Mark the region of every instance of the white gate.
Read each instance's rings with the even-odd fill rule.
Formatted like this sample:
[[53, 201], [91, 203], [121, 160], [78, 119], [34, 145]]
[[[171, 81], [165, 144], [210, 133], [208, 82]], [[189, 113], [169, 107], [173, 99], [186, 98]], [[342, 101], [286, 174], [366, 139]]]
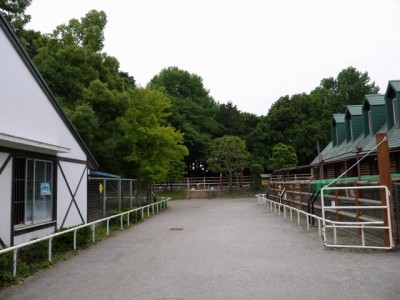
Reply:
[[[389, 202], [390, 194], [386, 186], [352, 186], [350, 187], [325, 187], [321, 189], [321, 200], [322, 220], [323, 224], [322, 229], [322, 235], [325, 247], [357, 248], [380, 249], [392, 249], [394, 245], [392, 233], [391, 214]], [[335, 201], [328, 200], [325, 194], [333, 190], [362, 190], [364, 189], [377, 189], [380, 191], [383, 189], [385, 193], [385, 205], [360, 205], [342, 206], [336, 205]], [[383, 218], [387, 218], [387, 226], [385, 222], [380, 220], [363, 221], [347, 222], [335, 221], [327, 219], [326, 216], [327, 212], [334, 213], [339, 211], [352, 210], [384, 210], [387, 212], [383, 214]], [[356, 245], [338, 244], [337, 231], [344, 228], [351, 229], [357, 229], [361, 231], [361, 245]], [[389, 246], [378, 246], [366, 245], [365, 234], [365, 230], [379, 230], [388, 231], [389, 239]], [[333, 242], [332, 244], [327, 235], [327, 230], [333, 230]], [[331, 205], [325, 205], [329, 201]], [[324, 194], [326, 198], [324, 200]]]

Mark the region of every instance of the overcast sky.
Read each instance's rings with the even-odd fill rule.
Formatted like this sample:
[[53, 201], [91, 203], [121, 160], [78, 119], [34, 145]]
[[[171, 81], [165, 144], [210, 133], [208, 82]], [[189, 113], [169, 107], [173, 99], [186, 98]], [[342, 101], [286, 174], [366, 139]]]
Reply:
[[400, 0], [278, 0], [204, 0], [200, 1], [181, 0], [34, 0], [26, 12], [33, 17], [28, 27], [46, 33], [51, 32], [57, 25], [66, 23], [73, 18], [81, 19], [90, 9], [103, 10], [109, 19], [105, 31], [105, 44], [104, 51], [118, 59], [122, 70], [131, 74], [139, 85], [144, 86], [165, 67], [175, 66], [201, 76], [205, 86], [216, 101], [222, 103], [233, 102], [239, 110], [265, 116], [272, 103], [282, 96], [310, 91], [319, 85], [321, 78], [334, 77], [343, 69], [352, 66], [363, 72], [368, 71], [370, 78], [385, 92], [389, 80], [400, 79], [400, 24], [399, 20]]

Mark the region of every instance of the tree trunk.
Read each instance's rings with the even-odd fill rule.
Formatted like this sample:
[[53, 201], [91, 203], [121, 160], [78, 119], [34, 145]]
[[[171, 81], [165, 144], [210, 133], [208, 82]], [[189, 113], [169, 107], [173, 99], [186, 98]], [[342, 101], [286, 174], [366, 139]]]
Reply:
[[228, 187], [229, 191], [232, 191], [232, 182], [233, 178], [232, 180], [233, 177], [232, 172], [229, 172], [228, 177], [229, 182]]

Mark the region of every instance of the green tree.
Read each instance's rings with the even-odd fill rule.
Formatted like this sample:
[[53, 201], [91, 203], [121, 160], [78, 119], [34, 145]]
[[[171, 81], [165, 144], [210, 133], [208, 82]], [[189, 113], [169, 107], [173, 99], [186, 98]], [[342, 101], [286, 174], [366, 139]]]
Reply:
[[135, 80], [127, 73], [120, 71], [118, 59], [101, 52], [104, 41], [104, 30], [106, 23], [106, 13], [92, 10], [79, 20], [73, 19], [67, 24], [58, 26], [52, 34], [46, 35], [30, 34], [31, 54], [36, 65], [60, 104], [104, 170], [117, 173], [123, 175], [126, 170], [124, 161], [120, 159], [126, 155], [124, 146], [120, 138], [121, 128], [116, 120], [124, 115], [128, 107], [129, 90], [135, 89]]
[[[273, 104], [265, 120], [266, 123], [264, 127], [268, 130], [269, 145], [274, 145], [281, 143], [290, 145], [295, 149], [301, 165], [309, 164], [316, 155], [316, 145], [318, 141], [322, 146], [328, 143], [330, 135], [330, 127], [331, 113], [323, 102], [319, 98], [311, 96], [307, 94], [298, 94], [290, 97], [288, 96], [282, 97]], [[270, 148], [267, 152], [272, 153]]]
[[262, 185], [262, 181], [260, 175], [264, 171], [264, 167], [260, 164], [254, 163], [249, 165], [249, 170], [251, 178], [254, 183], [254, 189], [256, 190], [260, 189]]
[[276, 171], [281, 169], [286, 168], [292, 167], [297, 165], [297, 158], [296, 153], [293, 147], [292, 146], [279, 143], [273, 147], [272, 154], [269, 164], [269, 169]]
[[317, 97], [324, 102], [332, 113], [343, 113], [348, 105], [353, 105], [362, 104], [365, 94], [375, 94], [379, 92], [379, 87], [375, 85], [375, 82], [372, 83], [367, 71], [363, 73], [352, 67], [348, 67], [340, 72], [335, 79], [332, 77], [322, 79], [319, 87], [318, 87], [311, 92], [311, 96]]
[[102, 50], [104, 45], [104, 30], [107, 23], [107, 19], [106, 14], [102, 11], [90, 10], [81, 20], [71, 19], [68, 24], [58, 25], [51, 35], [51, 38], [59, 43], [61, 43], [63, 47], [74, 45], [85, 47], [95, 52], [98, 52]]
[[107, 84], [107, 89], [122, 91], [132, 87], [133, 79], [126, 73], [119, 71], [119, 63], [117, 59], [101, 52], [104, 41], [104, 30], [106, 23], [106, 16], [104, 12], [92, 10], [83, 17], [80, 21], [73, 19], [67, 24], [60, 25], [50, 34], [43, 38], [35, 40], [36, 46], [36, 54], [33, 59], [36, 65], [52, 91], [56, 96], [58, 101], [64, 106], [74, 106], [76, 101], [82, 100], [84, 89], [89, 87], [92, 81], [97, 80]]
[[249, 133], [246, 139], [246, 144], [248, 149], [251, 154], [250, 161], [251, 159], [251, 163], [260, 164], [264, 166], [267, 166], [270, 154], [272, 150], [272, 138], [270, 132], [271, 131], [267, 122], [267, 118], [265, 116], [260, 118], [260, 120], [253, 128]]
[[229, 180], [229, 190], [233, 189], [232, 188], [232, 183], [233, 175], [237, 172], [243, 170], [248, 164], [249, 154], [246, 148], [246, 145], [244, 141], [238, 137], [234, 136], [222, 136], [224, 137], [213, 139], [211, 146], [211, 150], [209, 158], [207, 161], [210, 169], [217, 172], [226, 174]]
[[32, 0], [0, 0], [0, 13], [2, 13], [11, 25], [18, 36], [22, 33], [25, 24], [29, 22], [32, 17], [24, 12], [30, 4], [31, 4]]
[[164, 88], [172, 103], [171, 112], [169, 120], [173, 126], [184, 133], [184, 142], [189, 150], [189, 155], [186, 159], [186, 164], [188, 168], [188, 172], [190, 176], [197, 176], [204, 175], [209, 146], [213, 138], [222, 136], [223, 126], [217, 122], [215, 116], [218, 108], [218, 104], [214, 100], [204, 86], [201, 77], [175, 67], [170, 67], [163, 70], [157, 75], [152, 78], [148, 86], [154, 88]]
[[148, 88], [144, 89], [129, 90], [129, 106], [123, 117], [117, 118], [121, 129], [121, 142], [124, 146], [127, 152], [124, 158], [126, 165], [125, 173], [141, 180], [148, 184], [156, 182], [165, 182], [170, 174], [184, 158], [188, 154], [188, 150], [183, 144], [183, 134], [175, 130], [169, 123], [167, 118], [170, 114], [166, 111], [170, 108], [171, 103], [167, 96], [160, 91]]

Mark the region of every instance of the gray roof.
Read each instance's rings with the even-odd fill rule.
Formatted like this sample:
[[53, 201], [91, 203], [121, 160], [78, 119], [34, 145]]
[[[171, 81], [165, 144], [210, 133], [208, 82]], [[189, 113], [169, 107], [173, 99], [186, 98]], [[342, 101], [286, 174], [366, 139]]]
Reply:
[[369, 95], [365, 95], [365, 100], [368, 101], [369, 104], [373, 106], [376, 105], [385, 105], [385, 95], [377, 94], [367, 94]]

